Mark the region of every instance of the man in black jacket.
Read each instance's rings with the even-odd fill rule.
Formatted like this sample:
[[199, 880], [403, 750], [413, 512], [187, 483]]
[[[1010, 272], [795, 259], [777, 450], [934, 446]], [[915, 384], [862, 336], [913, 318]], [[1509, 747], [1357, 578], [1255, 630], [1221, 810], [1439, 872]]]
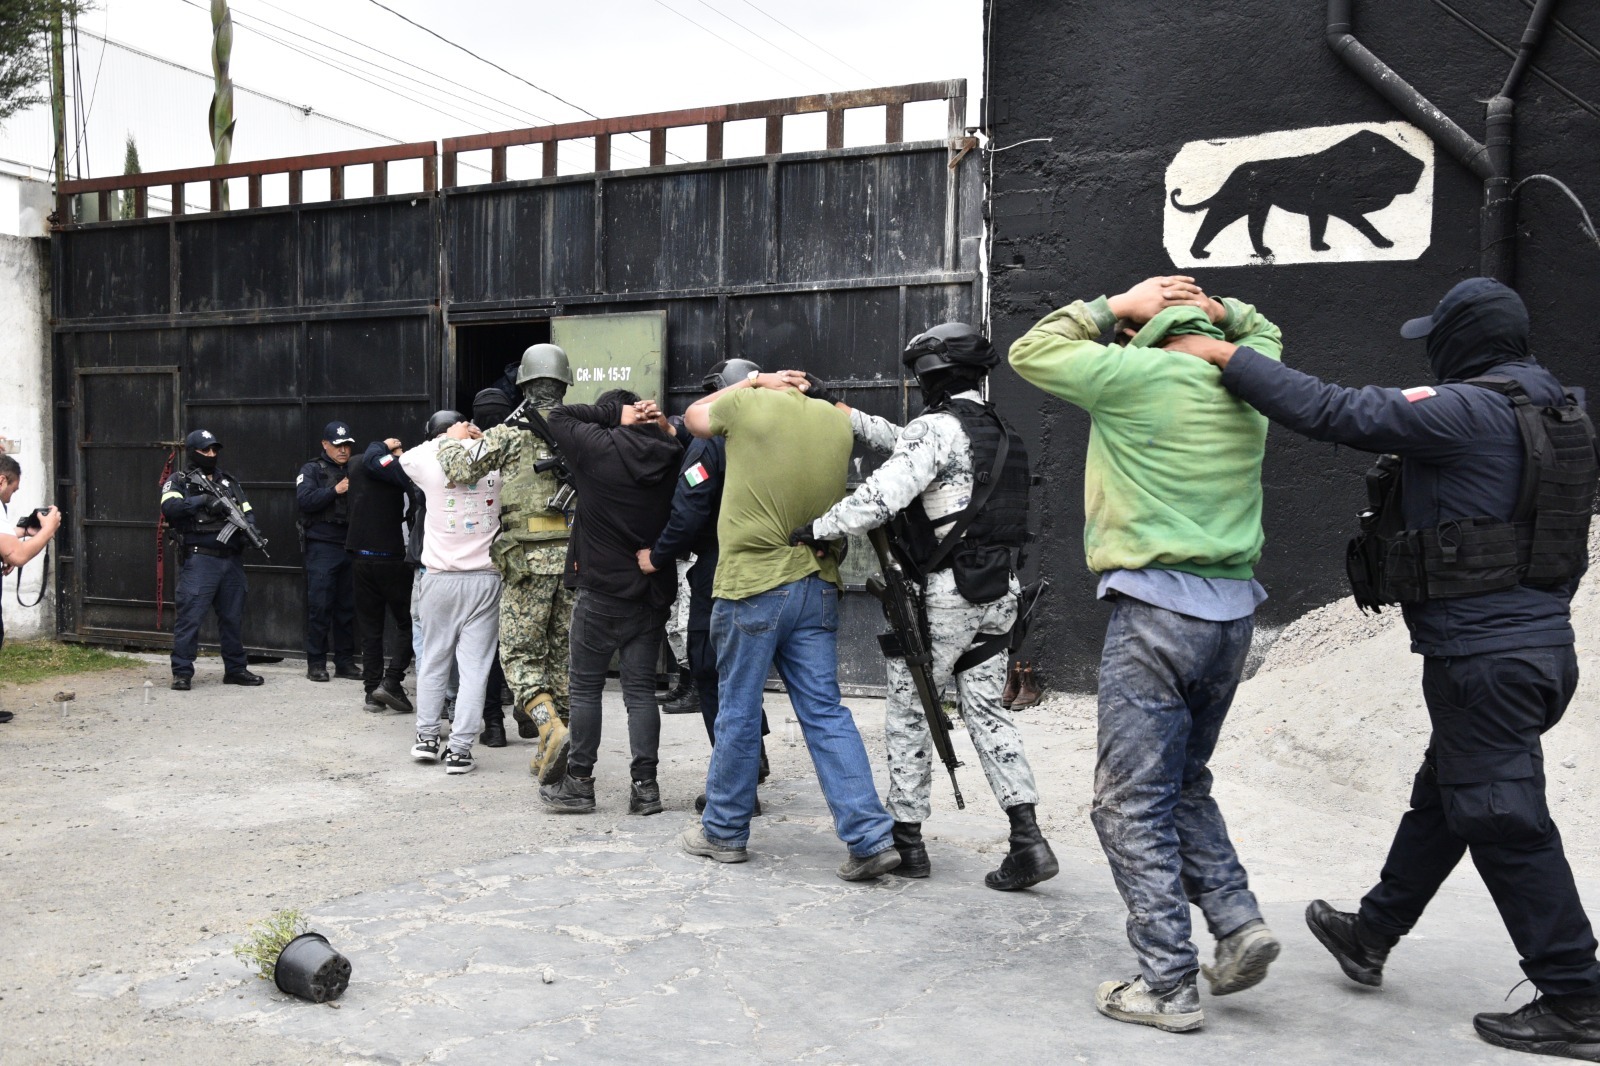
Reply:
[[[1427, 356], [1438, 384], [1405, 389], [1332, 386], [1250, 350], [1207, 338], [1181, 337], [1164, 346], [1199, 356], [1222, 369], [1221, 385], [1278, 423], [1316, 439], [1399, 456], [1399, 488], [1362, 525], [1380, 533], [1382, 570], [1374, 574], [1369, 602], [1401, 602], [1414, 651], [1424, 656], [1423, 691], [1432, 727], [1430, 742], [1377, 885], [1351, 914], [1315, 900], [1306, 911], [1309, 927], [1353, 981], [1381, 985], [1385, 959], [1465, 853], [1470, 853], [1521, 956], [1522, 969], [1542, 995], [1513, 1013], [1478, 1014], [1473, 1025], [1486, 1042], [1522, 1051], [1600, 1061], [1600, 976], [1595, 939], [1546, 802], [1541, 737], [1562, 718], [1579, 676], [1568, 604], [1587, 562], [1587, 532], [1595, 487], [1594, 435], [1580, 404], [1528, 351], [1529, 318], [1520, 296], [1499, 282], [1478, 277], [1454, 286], [1431, 315], [1405, 323], [1401, 336], [1427, 339]], [[1533, 481], [1538, 489], [1532, 519], [1518, 499]], [[1526, 462], [1525, 431], [1543, 459]], [[1518, 414], [1538, 419], [1537, 434]], [[1480, 545], [1504, 546], [1496, 558]], [[1566, 521], [1552, 534], [1548, 518]], [[1544, 412], [1559, 413], [1554, 428]]]
[[[379, 712], [386, 708], [409, 714], [416, 713], [401, 684], [405, 673], [413, 661], [410, 608], [414, 568], [406, 562], [404, 528], [407, 497], [416, 490], [398, 460], [404, 449], [398, 438], [371, 442], [359, 462], [348, 465], [349, 526], [345, 547], [353, 556], [354, 607], [360, 638], [366, 710]], [[385, 671], [383, 650], [386, 614], [396, 624], [398, 643]]]
[[296, 480], [296, 500], [300, 515], [298, 523], [303, 539], [307, 596], [305, 642], [308, 679], [320, 682], [328, 682], [327, 659], [330, 642], [335, 662], [335, 677], [360, 681], [364, 674], [354, 666], [355, 616], [352, 556], [345, 546], [349, 532], [348, 465], [354, 440], [344, 422], [328, 422], [321, 441], [322, 453], [303, 465]]
[[603, 394], [595, 405], [565, 405], [552, 409], [546, 422], [571, 469], [577, 488], [577, 513], [568, 547], [565, 584], [577, 591], [569, 636], [569, 673], [571, 746], [566, 773], [559, 781], [541, 786], [541, 800], [548, 809], [571, 814], [595, 810], [593, 774], [601, 730], [601, 696], [609, 663], [617, 654], [632, 753], [629, 813], [647, 815], [663, 810], [656, 775], [660, 721], [654, 696], [655, 667], [666, 616], [677, 590], [674, 567], [647, 576], [638, 567], [637, 552], [653, 543], [668, 521], [682, 448], [673, 428], [654, 405], [620, 389]]

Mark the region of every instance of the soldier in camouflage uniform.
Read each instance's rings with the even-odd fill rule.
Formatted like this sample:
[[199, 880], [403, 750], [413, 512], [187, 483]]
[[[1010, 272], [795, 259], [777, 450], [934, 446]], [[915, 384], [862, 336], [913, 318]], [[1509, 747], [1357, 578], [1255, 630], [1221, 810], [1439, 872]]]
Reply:
[[[935, 686], [942, 690], [953, 677], [963, 718], [991, 790], [1011, 821], [1010, 850], [999, 869], [986, 875], [986, 885], [997, 890], [1017, 890], [1054, 876], [1060, 867], [1034, 820], [1037, 791], [1019, 731], [1000, 701], [1006, 669], [1006, 639], [1018, 616], [1019, 586], [1013, 570], [1024, 539], [1029, 478], [1023, 444], [981, 397], [982, 382], [998, 358], [985, 336], [967, 324], [941, 324], [911, 341], [903, 360], [916, 371], [927, 409], [904, 427], [847, 407], [856, 438], [889, 458], [855, 491], [797, 535], [798, 539], [824, 541], [867, 532], [905, 513], [898, 526], [903, 554], [924, 580], [924, 603]], [[886, 807], [895, 820], [894, 837], [903, 861], [893, 874], [927, 878], [931, 868], [920, 830], [931, 810], [932, 742], [925, 715], [904, 660], [889, 659], [886, 722], [890, 785]], [[940, 545], [972, 501], [976, 463], [989, 475], [1003, 434], [1008, 446], [994, 490], [948, 553]], [[979, 580], [965, 580], [968, 548], [988, 549], [987, 591]], [[989, 655], [957, 673], [956, 662], [977, 646]], [[834, 401], [819, 381], [809, 393]]]
[[569, 527], [567, 515], [546, 505], [561, 487], [554, 470], [536, 471], [535, 465], [554, 456], [553, 448], [531, 425], [543, 427], [543, 412], [560, 403], [572, 381], [567, 356], [559, 346], [537, 343], [524, 352], [516, 380], [527, 404], [520, 414], [483, 434], [484, 447], [474, 456], [458, 442], [447, 441], [438, 449], [441, 466], [453, 482], [471, 483], [492, 469], [502, 471], [501, 531], [491, 553], [505, 583], [500, 602], [500, 655], [506, 679], [513, 692], [513, 715], [522, 738], [539, 737], [530, 768], [542, 784], [558, 780], [564, 775], [568, 746], [568, 635], [574, 593], [563, 585]]

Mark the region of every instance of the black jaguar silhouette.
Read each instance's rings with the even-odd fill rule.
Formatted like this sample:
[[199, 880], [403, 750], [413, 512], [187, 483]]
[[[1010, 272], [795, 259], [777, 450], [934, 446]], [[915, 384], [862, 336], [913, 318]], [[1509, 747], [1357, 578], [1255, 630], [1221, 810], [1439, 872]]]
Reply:
[[1184, 205], [1178, 201], [1181, 189], [1171, 191], [1171, 204], [1187, 214], [1208, 210], [1189, 251], [1195, 259], [1208, 259], [1207, 245], [1227, 226], [1244, 216], [1255, 255], [1266, 259], [1274, 254], [1263, 242], [1264, 227], [1272, 207], [1309, 216], [1311, 247], [1318, 252], [1331, 249], [1324, 239], [1330, 215], [1348, 223], [1380, 249], [1394, 246], [1364, 216], [1387, 207], [1395, 198], [1416, 189], [1425, 164], [1390, 139], [1364, 129], [1322, 151], [1307, 155], [1254, 161], [1237, 166], [1214, 195], [1198, 204]]

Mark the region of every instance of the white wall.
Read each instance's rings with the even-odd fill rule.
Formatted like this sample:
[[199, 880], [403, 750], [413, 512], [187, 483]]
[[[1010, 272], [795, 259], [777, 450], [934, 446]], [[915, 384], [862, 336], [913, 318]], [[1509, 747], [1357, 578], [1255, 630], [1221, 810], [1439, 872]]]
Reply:
[[[22, 465], [23, 477], [4, 522], [9, 532], [17, 517], [38, 506], [52, 504], [54, 483], [51, 407], [51, 376], [48, 283], [48, 246], [45, 241], [0, 234], [0, 442]], [[3, 608], [7, 637], [19, 639], [54, 634], [54, 612], [51, 596], [31, 610], [17, 605], [15, 574], [4, 581]], [[30, 603], [38, 594], [43, 569], [38, 559], [24, 568], [23, 599]]]

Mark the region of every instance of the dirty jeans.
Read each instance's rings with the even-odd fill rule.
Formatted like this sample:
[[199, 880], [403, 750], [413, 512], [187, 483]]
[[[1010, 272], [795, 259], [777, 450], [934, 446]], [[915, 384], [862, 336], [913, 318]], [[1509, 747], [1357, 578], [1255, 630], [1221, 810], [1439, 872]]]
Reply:
[[836, 827], [852, 856], [863, 859], [893, 847], [891, 819], [879, 800], [866, 751], [849, 709], [841, 705], [837, 674], [838, 589], [814, 575], [741, 600], [715, 599], [712, 617], [712, 639], [717, 651], [720, 705], [715, 725], [715, 740], [707, 778], [707, 802], [701, 823], [707, 840], [730, 847], [745, 848], [755, 801], [760, 758], [763, 691], [769, 669], [775, 664], [786, 687]]
[[1098, 712], [1098, 754], [1091, 819], [1129, 913], [1126, 929], [1146, 983], [1154, 989], [1169, 989], [1198, 967], [1197, 949], [1191, 940], [1190, 902], [1200, 907], [1211, 933], [1220, 939], [1261, 915], [1211, 792], [1212, 776], [1207, 766], [1239, 680], [1253, 632], [1253, 617], [1224, 622], [1204, 621], [1123, 596], [1115, 598], [1100, 665]]

